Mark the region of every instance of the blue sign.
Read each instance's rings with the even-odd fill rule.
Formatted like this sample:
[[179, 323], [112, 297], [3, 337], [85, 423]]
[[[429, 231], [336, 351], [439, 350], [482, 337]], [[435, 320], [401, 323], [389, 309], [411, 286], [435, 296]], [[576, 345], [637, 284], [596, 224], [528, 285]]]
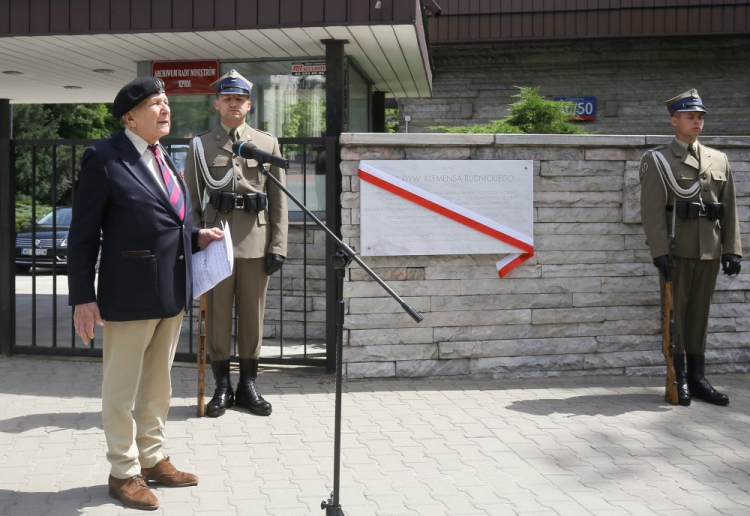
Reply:
[[575, 104], [574, 110], [569, 113], [572, 120], [596, 120], [596, 97], [554, 97], [554, 101], [565, 101]]

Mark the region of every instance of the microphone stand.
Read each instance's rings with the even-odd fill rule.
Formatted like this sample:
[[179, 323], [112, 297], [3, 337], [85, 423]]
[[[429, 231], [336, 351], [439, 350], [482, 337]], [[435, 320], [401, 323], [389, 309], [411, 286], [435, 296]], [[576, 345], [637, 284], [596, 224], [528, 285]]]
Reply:
[[[343, 287], [346, 269], [353, 259], [358, 264], [387, 292], [391, 295], [412, 318], [417, 323], [421, 322], [423, 318], [397, 294], [368, 266], [358, 257], [355, 250], [343, 242], [301, 202], [281, 184], [279, 180], [270, 173], [270, 165], [266, 161], [269, 157], [253, 156], [263, 166], [258, 168], [281, 190], [335, 242], [339, 248], [331, 257], [331, 264], [336, 272], [336, 289], [340, 298], [336, 303], [336, 380], [335, 403], [334, 456], [334, 483], [333, 490], [328, 500], [321, 503], [321, 509], [326, 510], [326, 516], [345, 516], [339, 501], [341, 433], [343, 360], [343, 329], [345, 314], [345, 303], [343, 297]], [[280, 167], [288, 169], [288, 159], [285, 166]]]

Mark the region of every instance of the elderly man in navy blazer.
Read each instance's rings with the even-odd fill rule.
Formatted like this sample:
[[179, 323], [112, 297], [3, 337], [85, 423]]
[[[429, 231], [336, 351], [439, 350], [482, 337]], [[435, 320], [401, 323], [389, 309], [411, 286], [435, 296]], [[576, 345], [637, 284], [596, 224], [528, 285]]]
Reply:
[[[183, 315], [191, 300], [192, 281], [191, 254], [224, 236], [219, 229], [199, 230], [193, 227], [189, 193], [174, 164], [158, 141], [170, 131], [170, 111], [162, 80], [154, 77], [141, 77], [121, 88], [114, 102], [114, 114], [120, 118], [125, 129], [113, 137], [96, 143], [84, 153], [69, 235], [68, 262], [69, 304], [74, 306], [74, 324], [85, 345], [94, 337], [94, 324], [104, 327], [103, 350], [102, 415], [110, 465], [109, 492], [126, 506], [149, 510], [158, 508], [158, 500], [148, 487], [148, 480], [172, 487], [197, 485], [197, 476], [176, 470], [163, 451], [164, 431], [171, 395], [170, 371], [177, 345]], [[101, 240], [101, 252], [98, 285], [95, 289], [96, 264]]]

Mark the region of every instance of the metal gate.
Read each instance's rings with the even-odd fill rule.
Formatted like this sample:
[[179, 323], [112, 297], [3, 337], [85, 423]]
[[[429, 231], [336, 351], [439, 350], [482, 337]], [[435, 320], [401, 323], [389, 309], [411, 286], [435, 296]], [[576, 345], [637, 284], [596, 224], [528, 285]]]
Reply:
[[[0, 331], [10, 333], [10, 353], [87, 356], [101, 357], [101, 329], [97, 327], [94, 341], [86, 348], [76, 335], [72, 323], [72, 308], [68, 306], [66, 267], [67, 226], [71, 215], [82, 153], [95, 140], [10, 140], [12, 188], [31, 193], [26, 196], [16, 196], [16, 212], [11, 202], [2, 218], [13, 226], [17, 213], [29, 221], [28, 227], [21, 230], [14, 237], [15, 262], [1, 265], [15, 268], [15, 287], [12, 298], [16, 316], [10, 327]], [[332, 283], [336, 280], [327, 259], [326, 234], [290, 200], [288, 257], [282, 270], [269, 279], [261, 363], [325, 366], [331, 369], [335, 360], [335, 336], [328, 314], [333, 313]], [[335, 137], [314, 138], [279, 138], [282, 152], [291, 161], [287, 174], [287, 188], [336, 232], [338, 202], [329, 202], [336, 191], [338, 147]], [[198, 304], [196, 300], [185, 315], [176, 361], [196, 361]], [[162, 143], [171, 154], [180, 169], [187, 155], [189, 139], [163, 139]]]

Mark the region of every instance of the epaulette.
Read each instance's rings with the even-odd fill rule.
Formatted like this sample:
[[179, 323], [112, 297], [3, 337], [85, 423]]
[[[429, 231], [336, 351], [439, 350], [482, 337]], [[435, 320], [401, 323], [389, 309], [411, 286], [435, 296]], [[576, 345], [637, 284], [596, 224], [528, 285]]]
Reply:
[[205, 131], [196, 135], [197, 136], [199, 137], [210, 133], [211, 131], [212, 133], [212, 130], [208, 130], [206, 131]]
[[641, 155], [641, 160], [643, 160], [646, 156], [651, 155], [652, 155], [652, 153], [656, 151], [660, 151], [668, 147], [668, 145], [659, 145], [659, 146], [646, 150], [642, 156]]
[[715, 152], [713, 153], [726, 154], [720, 150], [713, 147], [708, 146], [701, 143], [700, 145], [706, 149], [708, 151]]
[[273, 134], [270, 133], [256, 128], [253, 129], [258, 132], [267, 135], [271, 137], [274, 137]]

